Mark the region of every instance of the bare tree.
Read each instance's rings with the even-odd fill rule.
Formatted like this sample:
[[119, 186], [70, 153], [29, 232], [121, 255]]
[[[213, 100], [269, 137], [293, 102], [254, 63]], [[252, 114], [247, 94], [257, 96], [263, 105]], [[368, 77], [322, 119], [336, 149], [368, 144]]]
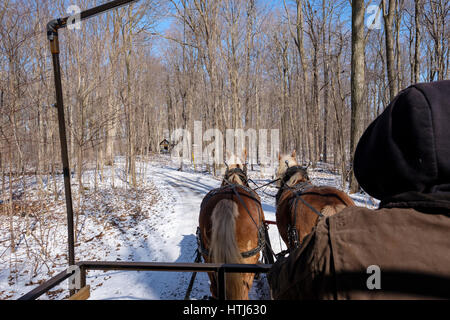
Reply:
[[415, 40], [414, 61], [414, 78], [413, 82], [417, 84], [420, 80], [420, 26], [420, 18], [421, 4], [421, 0], [415, 0], [415, 9], [414, 13], [415, 23]]
[[[364, 18], [365, 8], [363, 0], [352, 0], [352, 41], [351, 82], [351, 129], [350, 144], [351, 164], [353, 161], [353, 157], [358, 140], [362, 133], [362, 114], [365, 91], [365, 65]], [[356, 192], [360, 189], [353, 172], [350, 177], [350, 192]]]
[[385, 34], [386, 59], [387, 75], [389, 87], [390, 99], [392, 100], [396, 95], [398, 91], [397, 83], [396, 78], [396, 74], [394, 52], [394, 38], [393, 27], [394, 17], [396, 12], [396, 8], [397, 0], [388, 0], [389, 4], [387, 8], [386, 0], [382, 0], [383, 18], [384, 18]]

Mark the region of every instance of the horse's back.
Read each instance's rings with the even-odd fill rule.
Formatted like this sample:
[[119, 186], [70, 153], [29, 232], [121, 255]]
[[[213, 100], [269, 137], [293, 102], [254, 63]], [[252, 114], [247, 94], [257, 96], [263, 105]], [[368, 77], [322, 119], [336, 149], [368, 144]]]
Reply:
[[[254, 191], [249, 188], [238, 185], [231, 185], [212, 190], [204, 198], [201, 205], [199, 219], [199, 226], [202, 232], [202, 236], [206, 239], [210, 239], [212, 226], [212, 213], [221, 200], [231, 200], [237, 205], [239, 214], [236, 218], [237, 220], [236, 225], [237, 231], [241, 230], [242, 231], [237, 233], [244, 236], [248, 230], [254, 227], [254, 222], [257, 224], [261, 224], [264, 219], [264, 216], [259, 196]], [[251, 244], [253, 246], [253, 240]]]
[[[324, 186], [302, 185], [299, 189], [293, 188], [282, 191], [277, 204], [276, 218], [278, 229], [283, 240], [288, 244], [288, 231], [289, 225], [294, 224], [299, 232], [300, 240], [310, 232], [317, 223], [319, 216], [317, 212], [324, 216], [331, 216], [340, 212], [349, 206], [355, 206], [353, 200], [344, 192], [336, 188], [329, 186]], [[302, 201], [296, 201], [296, 197], [301, 197]], [[311, 206], [315, 211], [311, 210]]]
[[315, 186], [308, 190], [308, 191], [304, 193], [306, 194], [310, 193], [312, 195], [316, 193], [322, 197], [333, 203], [338, 204], [343, 204], [345, 207], [350, 206], [355, 206], [355, 204], [348, 194], [334, 187], [328, 186]]
[[298, 192], [297, 190], [293, 189], [287, 189], [280, 195], [278, 203], [278, 207], [284, 209], [288, 201], [295, 198], [296, 194], [303, 197], [305, 200], [309, 199], [315, 203], [319, 206], [331, 205], [342, 206], [346, 207], [349, 206], [355, 206], [354, 201], [344, 192], [334, 187], [328, 186], [310, 186], [303, 191]]
[[227, 199], [234, 201], [240, 207], [246, 207], [250, 210], [256, 206], [261, 208], [261, 204], [259, 196], [255, 192], [249, 188], [243, 186], [237, 185], [230, 185], [224, 187], [218, 188], [210, 191], [204, 198], [201, 204], [200, 211], [200, 218], [206, 215], [210, 215], [213, 211], [218, 202], [222, 200]]
[[[199, 219], [199, 226], [201, 234], [201, 240], [206, 249], [210, 250], [208, 256], [203, 255], [206, 262], [219, 263], [257, 263], [260, 256], [260, 229], [263, 225], [264, 217], [260, 200], [254, 191], [249, 188], [238, 185], [231, 185], [213, 190], [202, 200]], [[252, 286], [254, 274], [250, 273], [234, 273], [226, 277], [227, 299], [237, 300], [248, 299], [248, 291]], [[216, 296], [215, 276], [209, 274], [213, 296]]]

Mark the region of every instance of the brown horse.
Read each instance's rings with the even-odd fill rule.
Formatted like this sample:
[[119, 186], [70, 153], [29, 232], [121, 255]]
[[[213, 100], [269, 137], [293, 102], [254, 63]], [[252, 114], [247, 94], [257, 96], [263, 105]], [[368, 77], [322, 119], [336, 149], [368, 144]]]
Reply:
[[[258, 195], [248, 187], [245, 163], [233, 155], [223, 179], [222, 186], [209, 192], [202, 201], [200, 212], [198, 236], [199, 248], [205, 262], [210, 263], [254, 264], [258, 262], [261, 250], [264, 245], [264, 235], [261, 231], [263, 227], [264, 216]], [[254, 273], [226, 273], [226, 298], [234, 300], [247, 300], [249, 291], [252, 286]], [[218, 296], [215, 273], [208, 273], [211, 283], [210, 289], [214, 299]], [[245, 150], [242, 159], [246, 159], [247, 152]]]
[[299, 166], [296, 160], [296, 154], [295, 150], [292, 154], [283, 156], [279, 155], [279, 166], [276, 175], [280, 180], [276, 183], [279, 190], [277, 197], [276, 221], [281, 237], [289, 249], [294, 249], [301, 244], [306, 235], [310, 233], [321, 216], [331, 216], [341, 211], [348, 206], [355, 206], [353, 200], [345, 193], [333, 187], [325, 186], [313, 186], [309, 179], [306, 168]]

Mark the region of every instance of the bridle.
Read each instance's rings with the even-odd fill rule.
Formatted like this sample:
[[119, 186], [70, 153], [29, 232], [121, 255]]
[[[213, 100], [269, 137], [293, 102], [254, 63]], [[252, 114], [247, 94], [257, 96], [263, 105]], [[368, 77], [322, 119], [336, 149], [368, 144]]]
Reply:
[[243, 183], [244, 185], [248, 187], [248, 180], [249, 180], [247, 176], [247, 166], [245, 163], [242, 169], [238, 167], [230, 169], [228, 165], [226, 163], [224, 164], [228, 167], [227, 168], [224, 175], [224, 182], [228, 185], [233, 185], [233, 183], [229, 181], [229, 180], [232, 175], [237, 175]]
[[[293, 193], [293, 195], [283, 201], [289, 201], [290, 205], [290, 210], [293, 214], [293, 219], [292, 223], [288, 225], [288, 229], [287, 232], [288, 236], [288, 240], [292, 249], [300, 248], [300, 244], [299, 234], [296, 225], [297, 214], [296, 213], [297, 209], [298, 201], [300, 201], [320, 217], [325, 216], [310, 204], [301, 197], [306, 194], [311, 194], [307, 191], [314, 186], [310, 183], [310, 180], [306, 170], [308, 169], [299, 165], [290, 167], [286, 160], [286, 164], [288, 167], [281, 181], [281, 186], [276, 196], [276, 205], [278, 206], [282, 193], [287, 190], [291, 190]], [[296, 172], [301, 172], [306, 179], [306, 181], [301, 182], [293, 186], [288, 186], [287, 183]]]
[[290, 167], [289, 166], [287, 161], [286, 160], [286, 164], [288, 168], [284, 174], [283, 177], [280, 178], [281, 184], [279, 188], [278, 192], [276, 196], [276, 204], [278, 205], [279, 200], [282, 194], [285, 190], [290, 189], [288, 190], [296, 189], [295, 186], [293, 187], [288, 186], [287, 183], [296, 173], [301, 172], [307, 183], [310, 181], [309, 177], [307, 173], [307, 166], [306, 168], [302, 166], [298, 165]]

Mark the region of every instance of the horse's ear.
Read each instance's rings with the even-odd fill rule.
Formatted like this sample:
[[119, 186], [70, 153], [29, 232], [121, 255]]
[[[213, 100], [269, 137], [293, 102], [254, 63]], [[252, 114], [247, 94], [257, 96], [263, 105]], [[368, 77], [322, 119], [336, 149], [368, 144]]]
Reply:
[[296, 158], [296, 150], [294, 150], [291, 155], [293, 158]]
[[278, 152], [278, 159], [280, 162], [281, 158], [281, 154], [282, 153]]

